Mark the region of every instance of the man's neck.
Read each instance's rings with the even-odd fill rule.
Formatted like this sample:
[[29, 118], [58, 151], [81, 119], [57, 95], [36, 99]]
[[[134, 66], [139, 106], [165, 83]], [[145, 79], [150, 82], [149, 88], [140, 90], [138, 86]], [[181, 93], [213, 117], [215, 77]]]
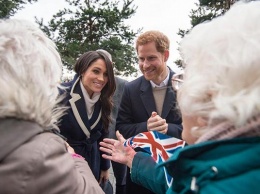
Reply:
[[167, 78], [169, 74], [169, 70], [167, 66], [166, 66], [165, 70], [155, 79], [157, 80], [151, 80], [154, 84], [159, 85]]
[[[158, 86], [158, 87], [167, 85], [169, 78], [169, 71], [168, 67], [166, 67], [166, 71], [162, 72], [163, 73], [159, 75], [158, 78], [159, 79], [149, 81], [152, 83], [152, 87], [154, 85]], [[163, 83], [164, 82], [166, 83]]]

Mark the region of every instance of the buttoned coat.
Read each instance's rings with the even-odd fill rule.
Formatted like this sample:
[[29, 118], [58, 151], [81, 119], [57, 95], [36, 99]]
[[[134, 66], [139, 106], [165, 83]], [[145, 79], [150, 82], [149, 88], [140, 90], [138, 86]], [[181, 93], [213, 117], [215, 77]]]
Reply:
[[[148, 81], [142, 76], [135, 80], [125, 84], [125, 86], [121, 102], [119, 109], [118, 114], [116, 125], [116, 129], [126, 138], [131, 137], [139, 133], [147, 131], [147, 120], [151, 117], [151, 113], [156, 110], [155, 102], [150, 81]], [[167, 89], [163, 105], [162, 113], [161, 117], [165, 119], [168, 124], [168, 130], [167, 135], [172, 136], [177, 138], [181, 138], [182, 124], [181, 126], [182, 120], [180, 114], [176, 107], [176, 93], [172, 90], [171, 78], [174, 73], [171, 69], [170, 71], [170, 78], [168, 82]]]
[[101, 117], [101, 104], [100, 100], [95, 103], [94, 111], [92, 117], [89, 119], [87, 114], [86, 105], [82, 91], [80, 85], [80, 77], [77, 75], [75, 75], [74, 79], [70, 82], [62, 84], [66, 87], [65, 90], [61, 90], [61, 94], [65, 97], [62, 104], [68, 107], [65, 115], [61, 119], [59, 126], [62, 135], [66, 137], [68, 142], [74, 149], [76, 153], [81, 155], [87, 160], [92, 171], [97, 180], [99, 180], [100, 172], [102, 170], [108, 170], [110, 166], [110, 161], [105, 159], [101, 157], [101, 152], [99, 149], [99, 142], [103, 140], [103, 138], [108, 136], [108, 132], [106, 132], [103, 128]]
[[[116, 124], [116, 128], [125, 138], [129, 138], [139, 133], [147, 131], [147, 120], [150, 118], [153, 111], [156, 111], [156, 106], [153, 94], [151, 83], [144, 78], [144, 76], [141, 76], [133, 81], [126, 83], [120, 105]], [[167, 88], [163, 105], [161, 117], [166, 120], [168, 124], [168, 128], [167, 135], [175, 137], [181, 139], [182, 124], [181, 126], [182, 120], [180, 114], [176, 107], [176, 93], [172, 90], [171, 78], [174, 73], [169, 67], [170, 73]], [[128, 167], [127, 172], [126, 189], [127, 193], [132, 193], [151, 194], [152, 192], [148, 190], [143, 187], [132, 182], [130, 176], [130, 170]]]

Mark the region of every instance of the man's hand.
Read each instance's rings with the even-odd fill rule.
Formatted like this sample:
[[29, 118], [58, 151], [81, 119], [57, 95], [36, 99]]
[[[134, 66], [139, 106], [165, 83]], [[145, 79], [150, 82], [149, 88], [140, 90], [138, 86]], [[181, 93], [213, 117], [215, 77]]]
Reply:
[[168, 130], [168, 123], [167, 125], [166, 120], [161, 118], [157, 113], [158, 112], [152, 112], [151, 117], [148, 119], [147, 124], [147, 130], [150, 131], [157, 131], [163, 134], [166, 134]]

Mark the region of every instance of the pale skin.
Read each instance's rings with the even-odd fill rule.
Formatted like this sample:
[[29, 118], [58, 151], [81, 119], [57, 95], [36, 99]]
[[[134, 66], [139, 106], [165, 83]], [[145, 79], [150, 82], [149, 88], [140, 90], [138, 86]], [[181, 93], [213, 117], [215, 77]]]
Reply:
[[102, 157], [106, 159], [110, 160], [123, 164], [127, 165], [130, 168], [132, 168], [132, 163], [134, 156], [137, 153], [130, 147], [125, 147], [123, 144], [125, 140], [123, 136], [118, 132], [120, 131], [116, 131], [116, 135], [118, 140], [106, 138], [102, 141], [104, 142], [100, 142], [101, 147], [99, 149], [107, 154], [102, 154]]
[[[139, 46], [138, 49], [139, 67], [143, 74], [146, 79], [152, 81], [158, 85], [164, 80], [168, 74], [168, 69], [166, 65], [166, 61], [168, 60], [169, 54], [168, 50], [163, 53], [158, 52], [153, 41], [149, 43], [144, 45]], [[106, 153], [101, 156], [106, 159], [107, 159], [127, 165], [130, 168], [132, 168], [132, 162], [136, 153], [131, 147], [124, 147], [123, 143], [125, 140], [123, 136], [117, 131], [116, 133], [118, 140], [105, 138], [100, 144], [101, 145], [100, 150]], [[202, 126], [206, 125], [206, 121], [202, 122], [200, 117], [193, 116], [193, 117], [182, 115], [183, 121], [183, 125], [182, 138], [189, 144], [194, 144], [197, 139], [191, 134], [191, 130], [193, 126]], [[162, 119], [156, 112], [152, 112], [151, 116], [147, 121], [147, 127], [148, 131], [157, 131], [161, 133], [166, 134], [168, 130], [168, 125], [165, 119]]]
[[[100, 150], [106, 153], [101, 156], [106, 159], [107, 159], [123, 164], [127, 165], [130, 168], [132, 168], [132, 164], [134, 157], [136, 153], [131, 147], [125, 147], [123, 144], [125, 141], [124, 137], [117, 130], [116, 135], [118, 140], [106, 138], [99, 144], [101, 145]], [[189, 144], [194, 144], [196, 141], [198, 137], [194, 137], [191, 132], [192, 127], [196, 126], [197, 127], [202, 127], [207, 125], [207, 120], [201, 117], [193, 116], [182, 115], [183, 120], [183, 124], [182, 139], [188, 143]]]
[[102, 91], [103, 87], [104, 88], [108, 81], [108, 77], [107, 72], [105, 61], [101, 59], [97, 59], [99, 60], [94, 61], [82, 75], [81, 82], [82, 80], [83, 85], [90, 97], [91, 98], [93, 94], [93, 93], [97, 93]]
[[67, 149], [68, 153], [73, 154], [75, 154], [75, 152], [73, 148], [66, 142], [65, 142]]
[[[165, 80], [168, 74], [168, 69], [166, 63], [168, 59], [169, 55], [169, 50], [165, 50], [163, 53], [159, 52], [158, 52], [156, 47], [155, 42], [149, 42], [149, 43], [142, 45], [138, 46], [138, 51], [139, 67], [144, 76], [146, 80], [150, 80], [154, 82], [154, 83], [158, 85]], [[168, 130], [168, 125], [166, 122], [166, 120], [161, 118], [157, 113], [158, 112], [152, 112], [151, 116], [147, 121], [147, 127], [148, 131], [157, 131], [161, 133], [166, 134]]]
[[169, 55], [169, 50], [165, 50], [163, 53], [159, 52], [158, 52], [156, 47], [155, 42], [149, 42], [149, 43], [142, 45], [138, 46], [138, 58], [139, 68], [143, 74], [146, 80], [150, 80], [154, 82], [154, 83], [158, 85], [167, 77], [168, 73], [168, 69], [166, 63], [168, 59]]
[[[90, 97], [91, 99], [93, 95], [95, 93], [101, 92], [103, 88], [104, 88], [108, 81], [108, 78], [106, 65], [104, 60], [103, 59], [99, 59], [95, 61], [94, 61], [82, 75], [81, 82], [82, 80], [83, 85]], [[101, 170], [99, 182], [100, 183], [109, 179], [109, 170]]]
[[[136, 153], [133, 149], [129, 147], [125, 147], [123, 144], [125, 141], [124, 137], [118, 132], [120, 131], [116, 131], [116, 135], [118, 140], [106, 138], [99, 144], [101, 145], [100, 150], [108, 154], [102, 154], [103, 159], [104, 158], [110, 160], [127, 165], [130, 169], [132, 167], [132, 163], [134, 156]], [[155, 130], [161, 133], [166, 134], [168, 129], [168, 125], [166, 122], [166, 120], [161, 118], [156, 112], [152, 112], [152, 116], [148, 119], [147, 124], [148, 131], [155, 131]]]
[[167, 125], [166, 120], [161, 118], [157, 113], [158, 112], [152, 112], [151, 116], [147, 121], [147, 130], [150, 131], [157, 131], [163, 134], [166, 134], [168, 130], [168, 123]]

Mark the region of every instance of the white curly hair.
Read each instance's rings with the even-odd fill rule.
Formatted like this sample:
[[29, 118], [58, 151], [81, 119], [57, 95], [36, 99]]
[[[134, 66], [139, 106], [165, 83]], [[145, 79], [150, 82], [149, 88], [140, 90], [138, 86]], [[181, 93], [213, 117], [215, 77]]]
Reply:
[[212, 20], [212, 21], [203, 23], [194, 27], [189, 34], [186, 35], [180, 45], [180, 50], [186, 65], [185, 69], [184, 82], [178, 93], [178, 101], [182, 114], [190, 116], [199, 116], [207, 119], [209, 125], [214, 125], [226, 120], [236, 126], [240, 126], [246, 123], [247, 120], [260, 113], [260, 19], [260, 1], [253, 1], [251, 2], [239, 2], [234, 4], [224, 15]]
[[57, 101], [59, 83], [62, 72], [62, 65], [59, 53], [57, 52], [55, 44], [35, 25], [25, 20], [8, 19], [6, 20], [0, 20], [0, 86], [1, 90], [0, 97], [0, 118], [16, 118], [36, 122], [44, 128], [47, 129], [55, 127], [58, 120], [62, 113], [61, 109], [56, 107]]

